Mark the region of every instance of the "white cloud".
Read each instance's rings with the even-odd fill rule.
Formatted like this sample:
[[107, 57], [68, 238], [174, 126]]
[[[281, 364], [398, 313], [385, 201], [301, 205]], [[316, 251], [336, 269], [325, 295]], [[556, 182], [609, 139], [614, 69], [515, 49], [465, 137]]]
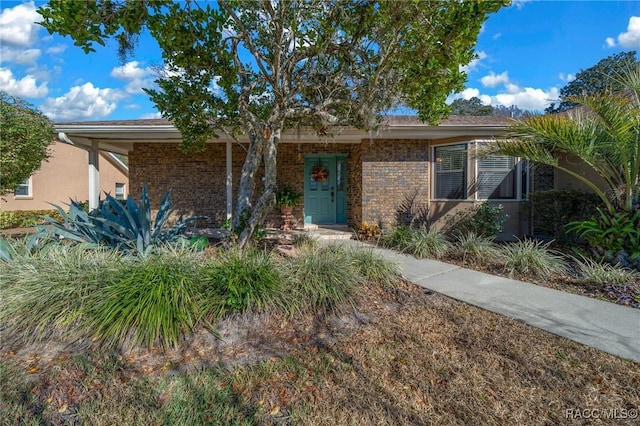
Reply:
[[131, 61], [121, 66], [113, 68], [110, 74], [113, 77], [128, 82], [126, 88], [125, 87], [126, 92], [132, 94], [143, 93], [143, 88], [147, 88], [152, 86], [155, 79], [151, 77], [154, 73], [153, 69], [149, 67], [143, 68], [139, 66], [141, 64], [137, 61]]
[[47, 54], [59, 54], [65, 51], [68, 47], [67, 45], [59, 44], [60, 45], [53, 46], [48, 48], [46, 51]]
[[496, 75], [493, 71], [489, 73], [491, 74], [485, 76], [481, 78], [481, 83], [486, 87], [495, 87], [501, 84], [507, 84], [509, 81], [508, 72], [506, 71], [498, 75]]
[[507, 93], [499, 93], [493, 97], [493, 104], [508, 106], [515, 105], [522, 109], [538, 111], [547, 107], [549, 103], [559, 98], [559, 90], [554, 87], [547, 91], [530, 87], [522, 88], [513, 85]]
[[162, 117], [161, 113], [160, 112], [156, 112], [154, 113], [148, 113], [144, 114], [139, 118], [142, 119], [161, 119]]
[[41, 54], [41, 49], [18, 49], [5, 46], [0, 47], [0, 57], [2, 60], [2, 62], [13, 62], [17, 64], [24, 65], [34, 65]]
[[476, 53], [476, 57], [470, 61], [467, 65], [463, 66], [460, 67], [461, 71], [467, 72], [475, 71], [479, 65], [481, 61], [487, 58], [488, 56], [485, 51], [480, 51]]
[[479, 90], [475, 88], [467, 88], [459, 93], [454, 94], [449, 96], [446, 102], [450, 104], [457, 99], [463, 99], [468, 100], [474, 97], [479, 98], [484, 105], [490, 105], [492, 101], [491, 96], [487, 95], [480, 94]]
[[614, 47], [618, 44], [625, 48], [640, 48], [640, 17], [636, 16], [631, 16], [627, 27], [627, 31], [619, 34], [617, 38], [617, 44], [615, 39], [611, 37], [606, 38], [605, 41], [607, 47]]
[[518, 9], [522, 9], [526, 3], [530, 2], [532, 0], [513, 0], [512, 2], [512, 6], [514, 6]]
[[497, 33], [492, 37], [492, 41], [493, 39], [494, 41], [499, 39], [502, 35], [502, 33]]
[[447, 98], [447, 103], [450, 104], [456, 99], [464, 99], [468, 100], [474, 97], [479, 98], [484, 105], [503, 106], [508, 107], [515, 105], [521, 109], [535, 111], [539, 111], [543, 110], [552, 102], [556, 101], [559, 97], [559, 89], [555, 87], [546, 90], [528, 87], [523, 88], [513, 83], [508, 83], [503, 90], [492, 96], [483, 93], [477, 88], [467, 88], [463, 91], [459, 93], [451, 95]]
[[113, 68], [110, 74], [112, 77], [124, 80], [131, 80], [144, 77], [147, 73], [145, 69], [138, 67], [139, 62], [133, 61], [121, 66]]
[[27, 2], [11, 8], [4, 9], [0, 15], [0, 44], [18, 47], [29, 47], [36, 43], [38, 38], [38, 33], [41, 27], [36, 22], [41, 21], [41, 16], [36, 12], [36, 8], [33, 2]]
[[36, 78], [31, 75], [28, 75], [18, 80], [13, 74], [11, 70], [7, 68], [0, 68], [0, 87], [9, 94], [23, 98], [42, 98], [46, 96], [48, 92], [47, 82], [44, 82], [38, 86]]
[[47, 98], [41, 106], [40, 109], [53, 120], [61, 121], [82, 120], [88, 120], [107, 116], [113, 112], [117, 106], [117, 102], [125, 96], [122, 92], [111, 88], [102, 89], [95, 87], [89, 82], [79, 86], [74, 86], [66, 93], [62, 96], [55, 98]]
[[558, 78], [562, 81], [567, 83], [572, 81], [576, 79], [575, 75], [570, 73], [566, 75], [563, 73], [559, 73]]

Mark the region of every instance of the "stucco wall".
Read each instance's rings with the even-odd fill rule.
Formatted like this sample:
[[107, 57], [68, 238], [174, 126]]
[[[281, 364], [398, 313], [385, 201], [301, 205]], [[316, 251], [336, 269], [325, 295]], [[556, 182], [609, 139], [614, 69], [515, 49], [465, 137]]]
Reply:
[[[0, 210], [40, 210], [53, 208], [49, 203], [61, 205], [68, 204], [70, 199], [81, 201], [87, 201], [89, 196], [88, 181], [88, 152], [80, 148], [59, 142], [53, 142], [50, 146], [51, 156], [48, 161], [43, 162], [40, 169], [32, 175], [32, 192], [30, 197], [16, 197], [12, 194], [5, 195], [0, 203]], [[125, 183], [125, 191], [128, 191], [128, 177], [124, 173], [105, 158], [106, 153], [102, 153], [99, 160], [101, 193], [107, 192], [114, 196], [116, 183]]]
[[[603, 179], [589, 167], [580, 160], [574, 157], [569, 156], [565, 156], [558, 162], [561, 167], [567, 168], [577, 173], [593, 182], [602, 189], [607, 189], [608, 187]], [[573, 176], [559, 169], [554, 169], [554, 183], [555, 181], [554, 189], [560, 190], [569, 188], [591, 192], [592, 190], [584, 183]]]

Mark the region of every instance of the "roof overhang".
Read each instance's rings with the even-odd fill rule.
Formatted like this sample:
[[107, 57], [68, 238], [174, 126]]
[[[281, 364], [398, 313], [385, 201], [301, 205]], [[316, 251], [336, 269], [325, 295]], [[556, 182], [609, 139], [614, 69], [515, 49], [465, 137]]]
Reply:
[[[432, 140], [467, 137], [472, 138], [488, 138], [499, 137], [505, 133], [506, 126], [501, 124], [475, 125], [445, 125], [433, 126], [422, 124], [392, 124], [374, 132], [368, 132], [349, 127], [333, 128], [328, 136], [319, 136], [310, 128], [295, 129], [284, 132], [281, 138], [281, 143], [358, 143], [364, 140], [401, 139]], [[109, 124], [105, 122], [99, 124], [89, 123], [56, 124], [55, 128], [59, 135], [60, 140], [85, 148], [90, 147], [93, 142], [98, 142], [100, 149], [116, 153], [124, 154], [133, 149], [133, 144], [137, 142], [154, 143], [177, 143], [181, 141], [181, 134], [172, 124]], [[236, 140], [221, 132], [219, 139], [213, 139], [210, 143], [219, 143]], [[241, 143], [249, 140], [240, 138]]]

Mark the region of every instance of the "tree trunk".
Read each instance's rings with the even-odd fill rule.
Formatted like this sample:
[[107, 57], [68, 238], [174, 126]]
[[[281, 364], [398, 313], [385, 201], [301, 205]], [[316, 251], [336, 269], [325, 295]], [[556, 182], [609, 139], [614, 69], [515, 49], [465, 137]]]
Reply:
[[[243, 177], [238, 195], [237, 212], [234, 222], [240, 224], [242, 229], [238, 242], [241, 247], [245, 247], [253, 235], [257, 226], [263, 224], [268, 213], [275, 206], [275, 199], [277, 176], [277, 146], [280, 139], [280, 129], [270, 132], [263, 132], [262, 136], [256, 136], [254, 144], [260, 147], [252, 151], [251, 146], [243, 168]], [[256, 173], [261, 163], [264, 165], [264, 173], [263, 190], [254, 207], [250, 204], [253, 196], [253, 186], [250, 190], [245, 187], [249, 182], [253, 185], [257, 177]], [[257, 157], [250, 157], [253, 151]]]

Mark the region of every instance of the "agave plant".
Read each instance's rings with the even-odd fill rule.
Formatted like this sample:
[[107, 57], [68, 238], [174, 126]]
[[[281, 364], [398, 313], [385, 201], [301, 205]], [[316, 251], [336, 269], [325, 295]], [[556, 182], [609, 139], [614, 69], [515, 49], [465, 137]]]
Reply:
[[142, 191], [141, 201], [139, 205], [130, 195], [124, 205], [108, 193], [105, 200], [100, 203], [100, 207], [89, 213], [85, 211], [80, 203], [73, 201], [68, 205], [69, 213], [65, 212], [62, 207], [54, 204], [62, 219], [61, 223], [48, 216], [44, 216], [45, 224], [37, 226], [37, 231], [32, 237], [32, 244], [38, 240], [50, 238], [54, 236], [65, 238], [73, 241], [103, 245], [145, 256], [151, 252], [158, 244], [177, 241], [190, 222], [200, 219], [196, 217], [185, 219], [181, 216], [171, 227], [167, 221], [176, 210], [171, 207], [170, 190], [164, 195], [154, 220], [152, 221], [151, 207], [148, 192], [145, 185]]

